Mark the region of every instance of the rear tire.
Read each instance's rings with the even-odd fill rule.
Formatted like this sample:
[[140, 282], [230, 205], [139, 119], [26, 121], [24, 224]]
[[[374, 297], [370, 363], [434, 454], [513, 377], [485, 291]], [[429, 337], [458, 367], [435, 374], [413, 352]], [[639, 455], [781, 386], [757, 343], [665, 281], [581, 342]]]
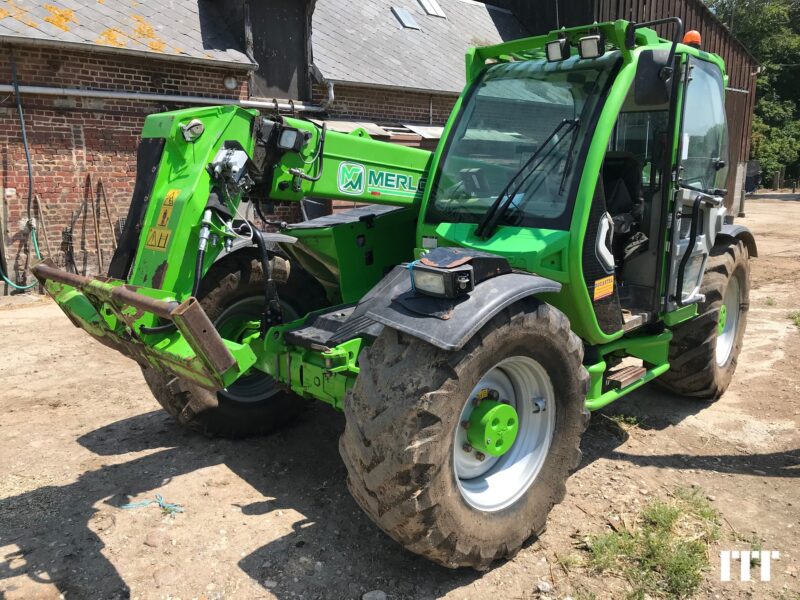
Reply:
[[697, 317], [674, 328], [669, 352], [670, 370], [655, 381], [675, 393], [712, 402], [720, 398], [729, 385], [735, 372], [743, 341], [749, 305], [749, 259], [747, 250], [742, 241], [727, 241], [714, 246], [710, 254], [700, 292], [705, 295], [705, 301], [699, 305]]
[[[564, 498], [566, 477], [580, 464], [580, 440], [588, 422], [585, 400], [590, 377], [582, 365], [583, 346], [564, 315], [547, 304], [529, 304], [527, 313], [519, 304], [496, 316], [459, 352], [447, 352], [387, 327], [361, 358], [361, 371], [352, 393], [345, 400], [346, 429], [340, 440], [340, 451], [348, 472], [348, 487], [356, 501], [382, 530], [411, 551], [449, 568], [469, 566], [483, 571], [495, 560], [515, 555], [526, 540], [544, 530], [546, 518], [552, 507]], [[474, 477], [458, 477], [463, 440], [462, 411], [489, 374], [515, 360], [515, 369], [524, 364], [539, 365], [550, 383], [551, 398], [547, 401], [553, 424], [537, 471], [525, 474], [528, 478], [520, 490], [499, 491], [495, 505], [472, 493], [482, 485], [467, 490]], [[519, 412], [520, 431], [511, 448], [482, 476], [488, 481], [514, 481], [489, 479], [505, 469], [523, 438], [524, 412]], [[520, 410], [517, 397], [510, 403]]]
[[[286, 390], [276, 387], [271, 377], [258, 371], [243, 376], [226, 390], [214, 392], [151, 367], [142, 368], [145, 380], [159, 404], [184, 427], [211, 437], [238, 438], [269, 433], [278, 429], [295, 419], [305, 408], [308, 402]], [[202, 281], [198, 295], [201, 304], [210, 319], [224, 335], [226, 326], [235, 328], [240, 322], [259, 319], [264, 305], [264, 274], [260, 261], [247, 251], [228, 256], [213, 265]], [[321, 286], [304, 271], [295, 268], [287, 275], [287, 263], [282, 259], [276, 258], [272, 260], [274, 278], [277, 282], [286, 320], [292, 320], [327, 305]]]

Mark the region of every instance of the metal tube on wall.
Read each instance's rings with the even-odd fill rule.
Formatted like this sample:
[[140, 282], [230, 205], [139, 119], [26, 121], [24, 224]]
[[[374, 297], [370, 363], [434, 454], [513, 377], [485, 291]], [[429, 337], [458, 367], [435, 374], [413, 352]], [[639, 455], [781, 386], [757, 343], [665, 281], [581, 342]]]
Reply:
[[[56, 96], [67, 96], [87, 98], [130, 100], [209, 105], [236, 105], [248, 108], [255, 108], [289, 110], [297, 110], [301, 112], [324, 112], [323, 107], [299, 102], [273, 99], [273, 101], [241, 100], [230, 98], [214, 98], [195, 96], [172, 95], [141, 92], [131, 92], [92, 90], [77, 88], [19, 85], [20, 92], [26, 94]], [[9, 84], [0, 84], [0, 92], [14, 92], [14, 87]]]

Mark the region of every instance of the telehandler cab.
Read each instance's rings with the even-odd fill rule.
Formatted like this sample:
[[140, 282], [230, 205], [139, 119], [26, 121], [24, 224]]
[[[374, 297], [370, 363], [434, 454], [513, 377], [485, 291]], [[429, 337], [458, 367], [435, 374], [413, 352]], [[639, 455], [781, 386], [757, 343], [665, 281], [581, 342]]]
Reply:
[[[748, 311], [749, 257], [757, 254], [752, 234], [726, 214], [727, 134], [724, 106], [725, 70], [720, 57], [682, 43], [679, 19], [647, 23], [607, 22], [471, 50], [466, 55], [467, 82], [434, 153], [372, 140], [363, 129], [344, 135], [299, 118], [268, 116], [231, 106], [190, 109], [148, 116], [143, 129], [135, 190], [123, 235], [106, 277], [89, 278], [57, 269], [49, 259], [34, 266], [34, 273], [76, 326], [138, 362], [157, 401], [183, 425], [206, 434], [236, 437], [271, 432], [301, 412], [305, 399], [319, 399], [344, 412], [347, 423], [339, 445], [353, 496], [379, 527], [408, 549], [446, 566], [485, 569], [496, 559], [513, 556], [527, 539], [543, 530], [550, 508], [564, 497], [566, 479], [581, 459], [579, 444], [591, 412], [654, 380], [680, 394], [713, 401], [725, 391], [736, 368]], [[345, 199], [366, 205], [265, 232], [241, 215], [247, 201], [260, 213], [278, 202], [301, 202], [304, 198]], [[650, 26], [672, 22], [675, 40], [661, 39]]]

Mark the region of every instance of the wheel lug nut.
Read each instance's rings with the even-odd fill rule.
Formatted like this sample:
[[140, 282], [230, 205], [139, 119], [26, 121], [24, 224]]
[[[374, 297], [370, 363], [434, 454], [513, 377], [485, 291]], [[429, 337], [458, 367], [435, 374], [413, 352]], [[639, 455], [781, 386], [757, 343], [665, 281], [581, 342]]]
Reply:
[[467, 420], [465, 420], [460, 423], [461, 427], [465, 429], [469, 429], [470, 425], [469, 421]]
[[482, 461], [486, 459], [485, 454], [484, 454], [481, 452], [477, 452], [476, 455], [477, 460]]
[[495, 401], [499, 400], [499, 393], [498, 391], [494, 389], [489, 389], [488, 394], [489, 398]]
[[462, 447], [463, 451], [469, 453], [471, 453], [472, 449], [473, 449], [471, 445], [468, 443], [464, 443]]

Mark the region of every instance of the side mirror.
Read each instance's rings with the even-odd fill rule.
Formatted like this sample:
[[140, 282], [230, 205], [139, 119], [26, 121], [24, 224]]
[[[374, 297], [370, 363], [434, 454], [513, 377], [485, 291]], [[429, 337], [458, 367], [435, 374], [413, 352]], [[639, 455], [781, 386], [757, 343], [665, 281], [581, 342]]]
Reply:
[[673, 66], [669, 64], [670, 54], [669, 50], [645, 50], [640, 53], [637, 69], [634, 80], [634, 101], [639, 106], [657, 106], [667, 104], [670, 99], [673, 74]]

